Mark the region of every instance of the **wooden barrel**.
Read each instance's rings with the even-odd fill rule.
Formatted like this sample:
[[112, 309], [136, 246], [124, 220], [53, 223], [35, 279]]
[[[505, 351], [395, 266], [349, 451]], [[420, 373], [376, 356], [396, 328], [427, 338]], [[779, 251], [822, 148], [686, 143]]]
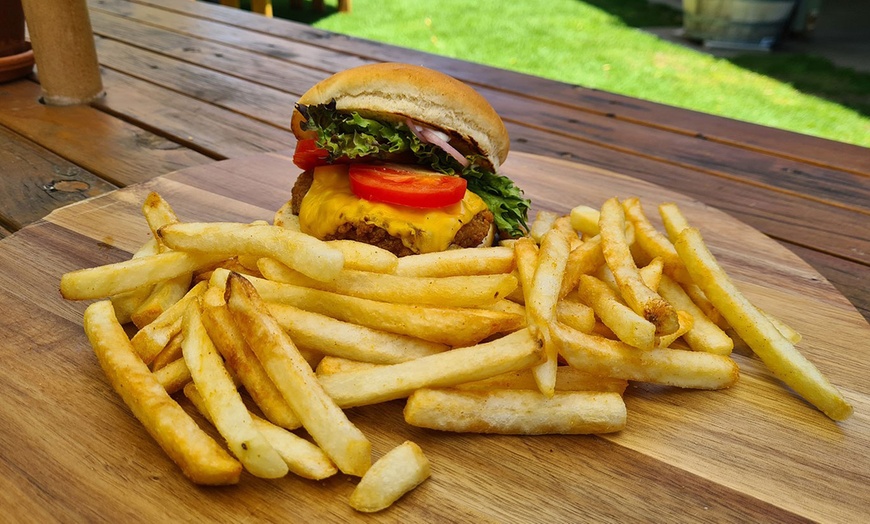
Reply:
[[769, 49], [779, 41], [787, 27], [791, 15], [796, 6], [796, 0], [683, 0], [684, 21], [683, 22], [684, 36], [689, 39], [701, 41], [708, 47], [742, 48], [749, 49]]

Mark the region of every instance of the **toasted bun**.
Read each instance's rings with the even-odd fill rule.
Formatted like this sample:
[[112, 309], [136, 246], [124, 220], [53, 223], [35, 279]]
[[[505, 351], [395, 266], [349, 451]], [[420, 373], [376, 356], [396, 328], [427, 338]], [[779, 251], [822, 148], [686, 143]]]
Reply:
[[[316, 84], [298, 100], [303, 105], [325, 104], [334, 99], [338, 110], [355, 111], [363, 116], [384, 121], [403, 121], [408, 118], [451, 135], [451, 144], [465, 154], [478, 152], [487, 159], [493, 169], [497, 169], [506, 159], [509, 149], [509, 136], [502, 120], [488, 102], [470, 86], [445, 74], [424, 67], [398, 63], [382, 63], [356, 67], [342, 71]], [[292, 128], [298, 139], [306, 135], [301, 126], [304, 117], [297, 111], [293, 111]]]

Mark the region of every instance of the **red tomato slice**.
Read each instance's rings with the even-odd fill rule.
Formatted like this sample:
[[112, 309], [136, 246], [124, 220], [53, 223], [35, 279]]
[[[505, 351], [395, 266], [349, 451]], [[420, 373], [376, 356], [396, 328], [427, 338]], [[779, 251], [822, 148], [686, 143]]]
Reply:
[[312, 169], [315, 167], [327, 164], [328, 152], [325, 150], [317, 147], [315, 139], [304, 139], [298, 141], [293, 157], [294, 164], [301, 169], [306, 170]]
[[460, 177], [404, 169], [400, 167], [363, 164], [352, 164], [349, 168], [350, 187], [356, 195], [367, 200], [420, 208], [437, 208], [444, 207], [460, 202], [466, 193], [467, 181]]

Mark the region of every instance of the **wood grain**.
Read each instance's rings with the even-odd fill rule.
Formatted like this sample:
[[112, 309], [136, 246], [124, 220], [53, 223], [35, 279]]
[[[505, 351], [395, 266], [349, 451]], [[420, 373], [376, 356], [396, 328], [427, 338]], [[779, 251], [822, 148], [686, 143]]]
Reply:
[[0, 126], [0, 164], [5, 167], [0, 183], [0, 222], [15, 230], [44, 216], [56, 208], [116, 189], [117, 187], [65, 160], [49, 152], [42, 147]]
[[27, 80], [0, 85], [0, 124], [33, 141], [82, 168], [118, 186], [126, 186], [193, 165], [201, 164], [213, 160], [164, 138], [146, 129], [142, 129], [89, 106], [51, 107], [39, 103], [40, 86]]
[[[350, 417], [372, 441], [376, 457], [408, 438], [420, 444], [432, 463], [433, 477], [386, 512], [365, 517], [376, 522], [705, 521], [858, 522], [870, 504], [870, 459], [865, 452], [870, 443], [868, 338], [870, 327], [847, 300], [796, 255], [754, 229], [713, 208], [667, 189], [589, 166], [513, 152], [504, 170], [525, 188], [537, 208], [562, 212], [579, 203], [598, 205], [609, 196], [639, 195], [652, 216], [656, 202], [677, 201], [748, 296], [804, 333], [801, 349], [854, 403], [856, 414], [843, 424], [830, 421], [779, 384], [754, 358], [736, 354], [742, 377], [735, 388], [715, 393], [634, 385], [626, 392], [629, 426], [618, 434], [600, 437], [508, 437], [446, 434], [409, 427], [402, 422], [402, 401], [350, 410]], [[64, 271], [126, 258], [149, 234], [138, 208], [148, 191], [158, 190], [184, 220], [244, 220], [268, 218], [288, 196], [295, 170], [285, 155], [263, 154], [195, 167], [70, 206], [0, 242], [0, 287], [0, 341], [0, 442], [16, 442], [16, 452], [0, 458], [0, 502], [7, 518], [67, 521], [224, 521], [285, 519], [342, 522], [360, 518], [345, 503], [356, 481], [340, 476], [318, 483], [290, 477], [266, 482], [245, 474], [239, 486], [219, 490], [193, 487], [147, 435], [108, 386], [81, 331], [81, 314], [86, 304], [65, 302], [56, 293], [57, 280]]]

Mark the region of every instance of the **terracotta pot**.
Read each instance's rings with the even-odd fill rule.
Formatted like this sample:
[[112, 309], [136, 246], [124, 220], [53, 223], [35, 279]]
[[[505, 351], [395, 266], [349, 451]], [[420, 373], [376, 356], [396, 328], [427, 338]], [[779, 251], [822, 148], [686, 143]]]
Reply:
[[30, 43], [25, 40], [25, 20], [20, 0], [0, 0], [0, 13], [4, 13], [0, 20], [0, 82], [7, 82], [30, 74], [34, 64], [34, 57]]

